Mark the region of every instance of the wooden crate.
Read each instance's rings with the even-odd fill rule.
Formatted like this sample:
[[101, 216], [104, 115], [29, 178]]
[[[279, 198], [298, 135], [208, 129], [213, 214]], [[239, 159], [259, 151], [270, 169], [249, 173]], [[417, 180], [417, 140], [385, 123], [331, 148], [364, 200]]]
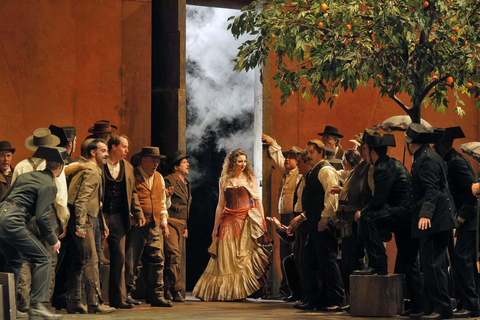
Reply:
[[403, 304], [404, 300], [403, 293], [403, 274], [390, 274], [388, 275], [350, 275], [350, 312], [351, 316], [368, 316], [389, 317], [403, 313]]
[[15, 285], [15, 281], [13, 273], [6, 273], [0, 272], [0, 282], [2, 294], [2, 299], [3, 305], [2, 307], [3, 319], [8, 320], [16, 320], [16, 304]]

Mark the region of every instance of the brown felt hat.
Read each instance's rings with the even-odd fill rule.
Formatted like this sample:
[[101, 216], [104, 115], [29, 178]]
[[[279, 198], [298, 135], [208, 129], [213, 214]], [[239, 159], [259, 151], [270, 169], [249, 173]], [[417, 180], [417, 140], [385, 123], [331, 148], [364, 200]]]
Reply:
[[0, 141], [0, 151], [9, 151], [13, 153], [15, 153], [15, 151], [16, 149], [12, 147], [9, 141]]
[[101, 120], [96, 122], [95, 122], [93, 127], [88, 128], [88, 132], [93, 133], [111, 133], [116, 131], [117, 129], [117, 127], [113, 125], [112, 126], [108, 120]]

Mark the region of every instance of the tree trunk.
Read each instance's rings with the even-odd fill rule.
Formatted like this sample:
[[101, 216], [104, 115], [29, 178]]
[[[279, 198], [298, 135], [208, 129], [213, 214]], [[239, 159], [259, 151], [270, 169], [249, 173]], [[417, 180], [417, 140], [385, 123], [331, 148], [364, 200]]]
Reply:
[[410, 117], [412, 121], [412, 123], [416, 123], [420, 124], [421, 116], [421, 104], [417, 104], [415, 103], [409, 111], [408, 114]]

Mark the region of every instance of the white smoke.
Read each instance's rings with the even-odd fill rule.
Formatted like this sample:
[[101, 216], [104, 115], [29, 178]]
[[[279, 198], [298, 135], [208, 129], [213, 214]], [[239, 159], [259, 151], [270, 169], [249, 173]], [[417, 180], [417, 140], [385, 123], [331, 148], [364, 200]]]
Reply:
[[[234, 10], [196, 6], [187, 6], [186, 39], [187, 74], [186, 85], [189, 113], [195, 115], [188, 120], [187, 127], [187, 149], [193, 153], [201, 144], [201, 140], [207, 128], [217, 132], [220, 118], [226, 120], [240, 117], [244, 114], [252, 114], [254, 107], [254, 72], [241, 72], [233, 71], [234, 64], [233, 60], [241, 43], [247, 39], [235, 40], [227, 27], [228, 23], [228, 17], [240, 14], [238, 10]], [[217, 141], [217, 151], [224, 150], [228, 152], [237, 147], [243, 148], [251, 160], [253, 155], [253, 120], [251, 126], [235, 133], [222, 132], [223, 136]]]

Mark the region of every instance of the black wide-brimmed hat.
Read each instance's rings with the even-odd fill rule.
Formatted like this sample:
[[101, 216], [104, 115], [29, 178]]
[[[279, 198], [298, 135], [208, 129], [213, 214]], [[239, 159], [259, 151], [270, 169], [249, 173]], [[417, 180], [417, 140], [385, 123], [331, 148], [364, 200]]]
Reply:
[[440, 128], [436, 128], [435, 127], [434, 132], [438, 134], [439, 138], [439, 141], [452, 141], [456, 139], [466, 138], [466, 137], [463, 131], [460, 126], [456, 126], [454, 127]]
[[60, 127], [53, 125], [49, 125], [49, 130], [60, 139], [60, 141], [59, 145], [63, 146], [68, 144], [69, 142], [73, 141], [76, 135], [76, 131], [75, 127]]
[[177, 151], [168, 157], [167, 156], [166, 163], [166, 170], [170, 170], [173, 165], [180, 160], [190, 157], [190, 155], [186, 155], [184, 154], [179, 150]]
[[13, 153], [15, 153], [15, 151], [16, 149], [12, 147], [9, 141], [0, 141], [0, 151], [9, 151]]
[[51, 161], [61, 163], [67, 163], [67, 157], [68, 157], [66, 148], [61, 147], [38, 147], [36, 151], [33, 156], [34, 157], [44, 159], [48, 161]]
[[101, 120], [96, 122], [95, 122], [93, 127], [88, 128], [88, 132], [93, 133], [111, 133], [116, 131], [117, 129], [117, 127], [113, 125], [112, 126], [108, 120]]
[[439, 137], [437, 133], [432, 133], [428, 131], [425, 127], [417, 123], [413, 123], [409, 125], [405, 135], [404, 141], [409, 144], [411, 143], [416, 144], [424, 144], [435, 143], [439, 141]]
[[335, 150], [334, 150], [330, 148], [326, 148], [326, 150], [325, 152], [327, 161], [332, 164], [336, 163], [340, 163], [343, 161], [340, 159], [335, 158]]
[[55, 135], [54, 136], [48, 128], [39, 128], [34, 131], [33, 135], [29, 137], [25, 140], [25, 144], [26, 148], [30, 150], [35, 151], [40, 147], [56, 147], [60, 143], [60, 139]]
[[292, 154], [296, 155], [301, 154], [303, 150], [300, 148], [296, 146], [292, 146], [291, 150], [285, 151], [282, 153], [285, 158], [288, 154]]
[[396, 145], [395, 138], [393, 134], [384, 134], [382, 135], [379, 131], [372, 128], [366, 128], [363, 134], [362, 141], [362, 142], [367, 145], [371, 147], [380, 147], [384, 146], [391, 147], [395, 147]]
[[328, 126], [328, 124], [325, 128], [323, 133], [319, 133], [317, 134], [321, 136], [326, 135], [328, 135], [335, 136], [339, 138], [343, 138], [343, 135], [339, 134], [339, 130], [336, 128], [332, 126]]

